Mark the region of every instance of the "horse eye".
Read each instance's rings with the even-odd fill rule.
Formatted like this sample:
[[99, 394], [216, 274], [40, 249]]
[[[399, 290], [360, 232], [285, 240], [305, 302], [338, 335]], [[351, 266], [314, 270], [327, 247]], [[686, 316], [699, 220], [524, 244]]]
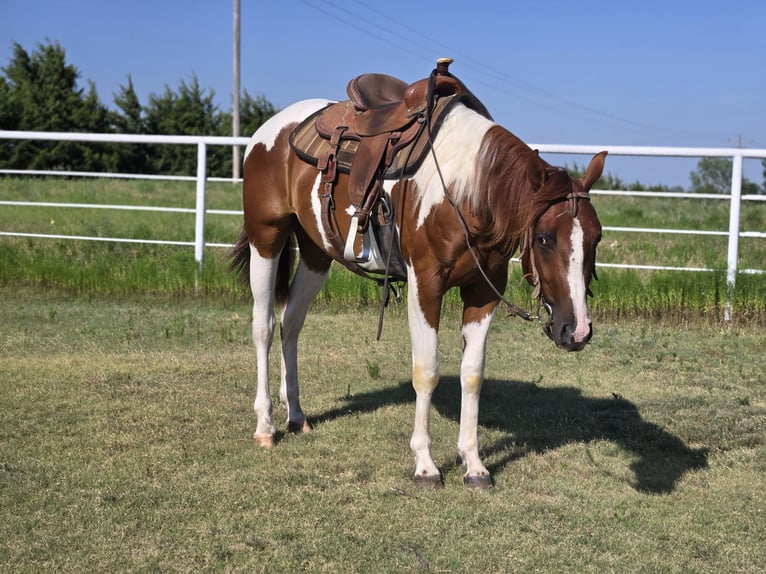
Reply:
[[548, 248], [551, 247], [551, 240], [547, 235], [543, 234], [539, 234], [536, 238], [537, 243], [542, 247]]

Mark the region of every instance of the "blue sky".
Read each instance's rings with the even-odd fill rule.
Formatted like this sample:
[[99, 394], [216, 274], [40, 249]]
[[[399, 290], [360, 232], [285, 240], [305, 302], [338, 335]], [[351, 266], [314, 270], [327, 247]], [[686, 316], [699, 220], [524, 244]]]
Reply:
[[[438, 56], [454, 57], [453, 71], [481, 98], [497, 121], [530, 143], [727, 147], [740, 142], [748, 147], [766, 148], [766, 3], [762, 0], [644, 0], [638, 1], [576, 0], [467, 2], [298, 0], [262, 1], [242, 0], [242, 86], [254, 95], [261, 94], [280, 108], [307, 97], [343, 98], [348, 79], [367, 71], [386, 72], [411, 82], [428, 74]], [[159, 93], [196, 74], [202, 86], [213, 89], [222, 108], [230, 108], [232, 89], [232, 1], [162, 0], [0, 0], [0, 65], [7, 65], [16, 41], [31, 53], [39, 42], [58, 41], [66, 50], [68, 62], [79, 68], [82, 86], [92, 79], [103, 102], [111, 106], [113, 97], [130, 73], [143, 104], [150, 93]], [[630, 181], [686, 185], [697, 160], [635, 160], [612, 157], [607, 170]], [[760, 183], [760, 162], [746, 162], [746, 175]], [[553, 156], [548, 161], [563, 164], [562, 158]]]

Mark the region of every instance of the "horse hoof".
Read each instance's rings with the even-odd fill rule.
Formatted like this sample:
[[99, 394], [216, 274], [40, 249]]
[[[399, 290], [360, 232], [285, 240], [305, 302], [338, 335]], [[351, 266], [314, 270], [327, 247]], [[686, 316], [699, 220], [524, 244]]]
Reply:
[[275, 445], [275, 439], [273, 434], [259, 434], [257, 433], [253, 435], [253, 439], [256, 445], [262, 448], [269, 449], [273, 448]]
[[415, 484], [425, 489], [439, 490], [444, 488], [444, 484], [440, 475], [415, 475], [414, 480]]
[[305, 420], [301, 422], [292, 422], [288, 424], [288, 431], [291, 433], [299, 433], [308, 434], [312, 433], [313, 429], [312, 425], [307, 421], [309, 420]]
[[491, 475], [487, 474], [486, 475], [464, 476], [463, 480], [464, 486], [468, 488], [480, 490], [492, 488], [494, 485]]

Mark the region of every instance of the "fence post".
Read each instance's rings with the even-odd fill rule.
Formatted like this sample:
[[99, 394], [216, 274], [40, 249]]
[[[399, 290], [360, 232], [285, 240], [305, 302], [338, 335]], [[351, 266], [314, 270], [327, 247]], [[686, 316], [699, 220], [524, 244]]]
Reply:
[[734, 294], [736, 280], [738, 259], [738, 249], [740, 222], [741, 192], [743, 156], [738, 154], [733, 156], [729, 227], [728, 236], [727, 267], [727, 286], [726, 301], [724, 313], [724, 319], [727, 323], [732, 320], [732, 301]]
[[197, 264], [197, 272], [201, 271], [203, 260], [205, 243], [204, 232], [205, 215], [206, 175], [206, 145], [203, 141], [197, 144], [197, 167], [196, 182], [195, 247], [195, 260]]

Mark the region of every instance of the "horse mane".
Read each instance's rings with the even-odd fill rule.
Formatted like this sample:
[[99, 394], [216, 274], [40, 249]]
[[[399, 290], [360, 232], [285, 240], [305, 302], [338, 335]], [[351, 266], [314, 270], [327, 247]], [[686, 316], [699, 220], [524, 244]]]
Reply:
[[571, 188], [571, 181], [567, 172], [551, 166], [539, 157], [537, 151], [530, 148], [519, 138], [503, 127], [495, 125], [485, 134], [476, 160], [476, 189], [471, 208], [482, 220], [488, 221], [485, 247], [499, 251], [510, 258], [520, 245], [525, 248], [523, 242], [528, 231], [550, 205], [566, 198]]

